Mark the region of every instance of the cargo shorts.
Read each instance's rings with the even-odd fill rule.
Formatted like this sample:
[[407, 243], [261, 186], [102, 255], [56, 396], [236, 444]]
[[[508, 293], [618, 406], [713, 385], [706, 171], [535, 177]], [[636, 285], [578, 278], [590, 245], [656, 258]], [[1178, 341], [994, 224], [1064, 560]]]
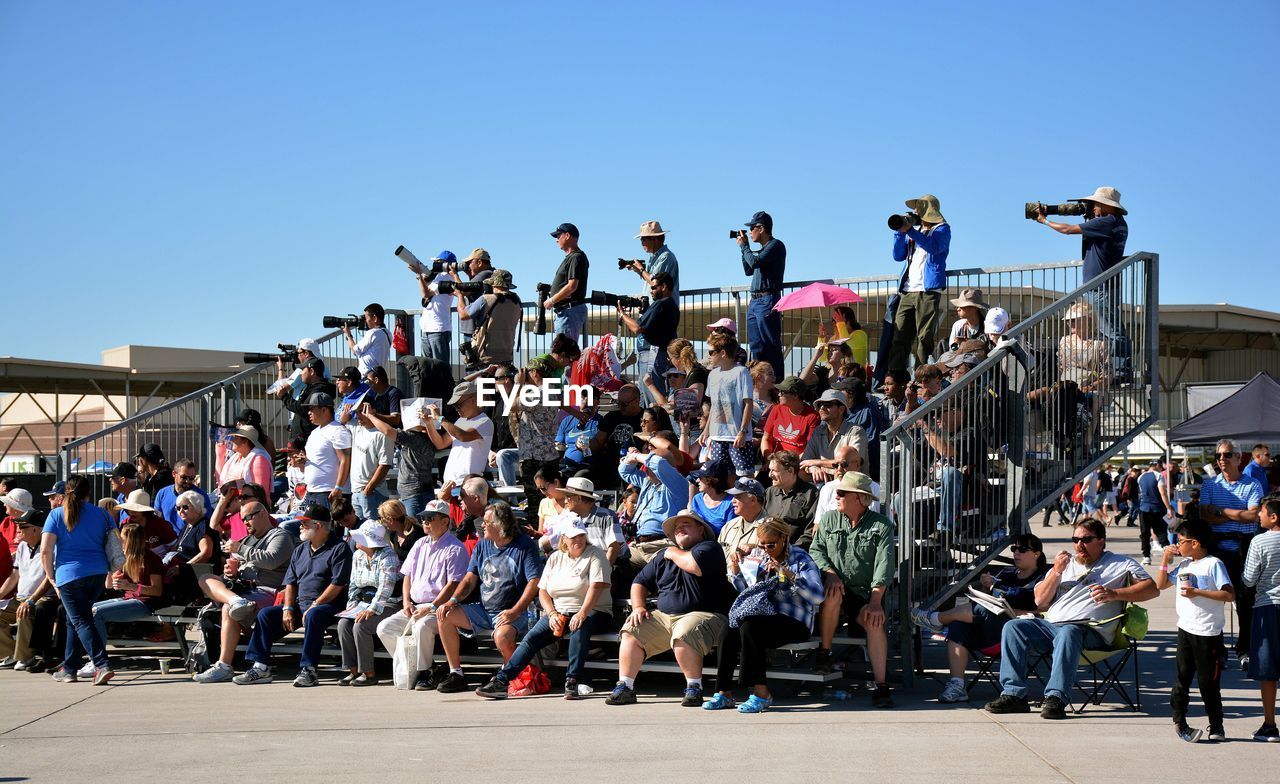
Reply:
[[668, 614], [654, 609], [647, 619], [638, 625], [633, 625], [629, 617], [623, 626], [620, 633], [632, 635], [644, 648], [647, 657], [651, 657], [671, 649], [677, 639], [704, 656], [719, 645], [728, 628], [727, 615], [698, 611], [675, 615]]

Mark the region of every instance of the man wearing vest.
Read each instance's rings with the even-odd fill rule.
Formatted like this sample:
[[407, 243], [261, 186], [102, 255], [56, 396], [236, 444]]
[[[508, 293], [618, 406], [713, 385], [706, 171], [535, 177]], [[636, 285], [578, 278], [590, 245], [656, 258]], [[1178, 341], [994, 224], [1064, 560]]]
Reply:
[[510, 272], [503, 269], [494, 269], [488, 281], [492, 289], [469, 304], [461, 291], [454, 290], [458, 300], [457, 307], [460, 321], [474, 323], [474, 345], [479, 356], [481, 366], [512, 363], [516, 333], [521, 315], [520, 299], [511, 291], [515, 288]]
[[905, 262], [899, 285], [899, 296], [894, 325], [895, 332], [888, 363], [888, 370], [906, 371], [910, 355], [915, 355], [917, 367], [926, 364], [933, 350], [942, 294], [946, 287], [946, 266], [952, 230], [940, 211], [939, 201], [935, 196], [927, 194], [917, 199], [906, 200], [906, 206], [919, 216], [918, 228], [904, 223], [894, 234], [893, 259]]

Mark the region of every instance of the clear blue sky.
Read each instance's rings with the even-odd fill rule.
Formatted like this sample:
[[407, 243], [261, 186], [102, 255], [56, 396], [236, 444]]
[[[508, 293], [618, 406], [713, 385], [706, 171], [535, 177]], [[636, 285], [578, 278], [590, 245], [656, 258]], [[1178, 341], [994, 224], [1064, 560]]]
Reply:
[[1118, 187], [1131, 213], [1129, 249], [1161, 252], [1164, 302], [1219, 302], [1276, 310], [1271, 243], [1248, 234], [1267, 225], [1277, 186], [1274, 43], [1280, 27], [1279, 3], [675, 3], [9, 2], [0, 3], [0, 250], [8, 329], [1, 354], [94, 362], [103, 348], [132, 342], [256, 351], [318, 331], [321, 314], [349, 312], [374, 299], [399, 308], [415, 305], [414, 281], [390, 252], [402, 242], [422, 257], [483, 246], [513, 272], [526, 298], [561, 257], [547, 233], [560, 221], [575, 221], [594, 264], [591, 288], [635, 289], [635, 276], [617, 273], [613, 259], [640, 253], [633, 236], [642, 220], [660, 218], [681, 261], [684, 288], [745, 282], [726, 232], [759, 208], [770, 211], [789, 250], [788, 279], [892, 272], [885, 216], [922, 191], [937, 193], [954, 232], [952, 266], [1000, 265], [1078, 257], [1079, 242], [1023, 220], [1021, 202], [1083, 196], [1102, 183]]

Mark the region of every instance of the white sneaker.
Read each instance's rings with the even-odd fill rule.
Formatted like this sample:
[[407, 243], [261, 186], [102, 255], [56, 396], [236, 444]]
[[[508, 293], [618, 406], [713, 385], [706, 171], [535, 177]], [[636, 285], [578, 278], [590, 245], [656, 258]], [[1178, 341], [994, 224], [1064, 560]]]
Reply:
[[10, 656], [0, 660], [0, 669], [5, 669], [14, 667], [17, 663], [17, 661], [14, 657]]
[[1141, 561], [1142, 565], [1151, 565], [1152, 562], [1150, 557], [1143, 557]]
[[199, 683], [208, 683], [229, 682], [236, 676], [233, 667], [223, 665], [219, 662], [214, 664], [203, 672], [192, 675], [192, 681]]
[[935, 633], [939, 633], [944, 629], [941, 625], [932, 621], [929, 612], [917, 606], [910, 609], [910, 617], [912, 622], [919, 627], [926, 628]]
[[232, 601], [229, 607], [228, 613], [231, 619], [242, 625], [246, 625], [250, 623], [256, 618], [257, 610], [256, 603], [244, 597], [238, 597]]
[[962, 682], [950, 680], [939, 698], [939, 702], [946, 704], [964, 702], [968, 701], [968, 694]]
[[77, 671], [77, 677], [83, 679], [93, 679], [95, 672], [95, 667], [91, 660]]
[[15, 671], [25, 671], [29, 669], [34, 665], [36, 661], [35, 657], [24, 660], [18, 661], [14, 667]]

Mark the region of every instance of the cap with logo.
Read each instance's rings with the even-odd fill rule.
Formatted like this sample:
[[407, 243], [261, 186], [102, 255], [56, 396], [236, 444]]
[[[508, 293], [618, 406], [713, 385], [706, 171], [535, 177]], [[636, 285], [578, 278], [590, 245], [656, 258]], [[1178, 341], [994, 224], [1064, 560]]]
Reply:
[[361, 382], [361, 375], [357, 367], [352, 366], [348, 366], [341, 371], [336, 377], [357, 384]]
[[752, 478], [746, 477], [741, 477], [735, 483], [733, 487], [727, 490], [728, 495], [752, 494], [756, 496], [760, 499], [764, 499], [765, 490], [762, 484], [758, 481]]
[[448, 503], [442, 500], [434, 499], [425, 504], [422, 510], [422, 517], [437, 515], [442, 515], [448, 517], [450, 514], [450, 508]]

